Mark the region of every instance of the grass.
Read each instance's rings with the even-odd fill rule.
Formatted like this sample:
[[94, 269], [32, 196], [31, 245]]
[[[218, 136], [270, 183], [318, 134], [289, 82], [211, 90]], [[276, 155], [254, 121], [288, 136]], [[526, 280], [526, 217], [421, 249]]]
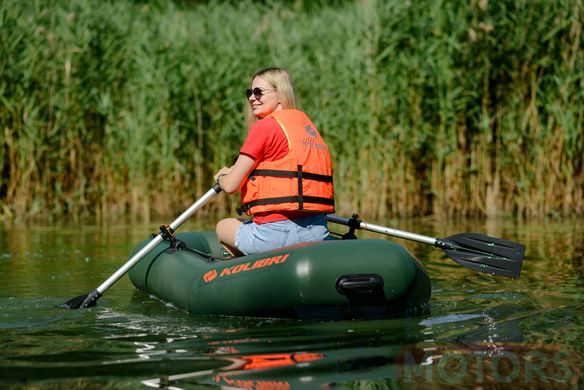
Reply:
[[[163, 0], [149, 2], [5, 0], [0, 6], [0, 141], [1, 148], [0, 215], [5, 219], [79, 217], [148, 219], [178, 215], [212, 185], [212, 175], [236, 154], [245, 136], [243, 92], [253, 71], [266, 66], [285, 66], [295, 77], [302, 107], [314, 119], [333, 152], [338, 213], [348, 215], [357, 211], [370, 218], [429, 215], [444, 217], [509, 215], [531, 217], [584, 215], [584, 61], [581, 36], [583, 15], [581, 2], [572, 0], [550, 1], [338, 1], [331, 5], [302, 2], [174, 2]], [[205, 212], [211, 215], [229, 215], [237, 203], [236, 197], [219, 196]]]

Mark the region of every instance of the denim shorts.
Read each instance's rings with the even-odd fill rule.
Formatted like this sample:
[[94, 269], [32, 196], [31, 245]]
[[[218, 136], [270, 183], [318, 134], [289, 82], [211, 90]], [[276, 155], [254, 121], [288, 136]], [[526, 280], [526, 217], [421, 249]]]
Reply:
[[329, 231], [327, 227], [325, 213], [293, 220], [288, 220], [273, 222], [262, 224], [257, 224], [251, 221], [243, 223], [239, 228], [235, 237], [235, 244], [238, 249], [247, 255], [259, 253], [303, 242], [322, 241], [329, 235]]

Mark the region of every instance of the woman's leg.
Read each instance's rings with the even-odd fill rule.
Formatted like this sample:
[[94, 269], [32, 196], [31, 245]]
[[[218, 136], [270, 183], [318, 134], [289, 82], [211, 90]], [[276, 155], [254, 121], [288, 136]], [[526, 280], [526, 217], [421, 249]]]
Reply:
[[238, 250], [235, 244], [235, 237], [238, 230], [242, 223], [239, 219], [233, 218], [227, 218], [218, 222], [216, 226], [216, 233], [219, 241], [224, 248], [233, 256], [240, 256], [245, 255], [239, 250]]

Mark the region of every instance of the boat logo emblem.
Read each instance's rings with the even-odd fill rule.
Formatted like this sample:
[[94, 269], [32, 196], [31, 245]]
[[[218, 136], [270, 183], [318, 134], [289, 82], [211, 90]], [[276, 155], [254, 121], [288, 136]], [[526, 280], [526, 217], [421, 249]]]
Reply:
[[232, 276], [237, 274], [272, 266], [284, 263], [290, 255], [290, 253], [285, 253], [287, 254], [278, 255], [253, 261], [247, 262], [225, 267], [219, 271], [214, 269], [206, 272], [202, 277], [202, 278], [205, 283], [209, 283], [217, 279], [223, 279], [221, 278]]
[[206, 272], [203, 277], [204, 281], [208, 283], [216, 278], [218, 274], [216, 270], [213, 270]]

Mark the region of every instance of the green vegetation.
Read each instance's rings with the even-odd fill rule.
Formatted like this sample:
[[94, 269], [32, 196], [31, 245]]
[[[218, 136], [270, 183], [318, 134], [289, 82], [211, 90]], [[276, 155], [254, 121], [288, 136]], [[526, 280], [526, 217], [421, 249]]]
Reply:
[[[150, 218], [154, 216], [176, 216], [212, 186], [212, 173], [229, 163], [244, 139], [244, 90], [253, 71], [271, 65], [287, 67], [296, 79], [301, 105], [318, 126], [333, 151], [339, 214], [359, 211], [368, 218], [435, 214], [441, 216], [488, 216], [502, 214], [529, 217], [584, 215], [584, 60], [581, 35], [584, 11], [580, 0], [337, 1], [332, 5], [307, 6], [302, 2], [220, 2], [196, 3], [163, 1], [141, 2], [89, 0], [4, 0], [0, 5], [0, 214], [5, 218], [78, 216]], [[220, 196], [205, 212], [225, 216], [235, 207], [236, 197]]]

